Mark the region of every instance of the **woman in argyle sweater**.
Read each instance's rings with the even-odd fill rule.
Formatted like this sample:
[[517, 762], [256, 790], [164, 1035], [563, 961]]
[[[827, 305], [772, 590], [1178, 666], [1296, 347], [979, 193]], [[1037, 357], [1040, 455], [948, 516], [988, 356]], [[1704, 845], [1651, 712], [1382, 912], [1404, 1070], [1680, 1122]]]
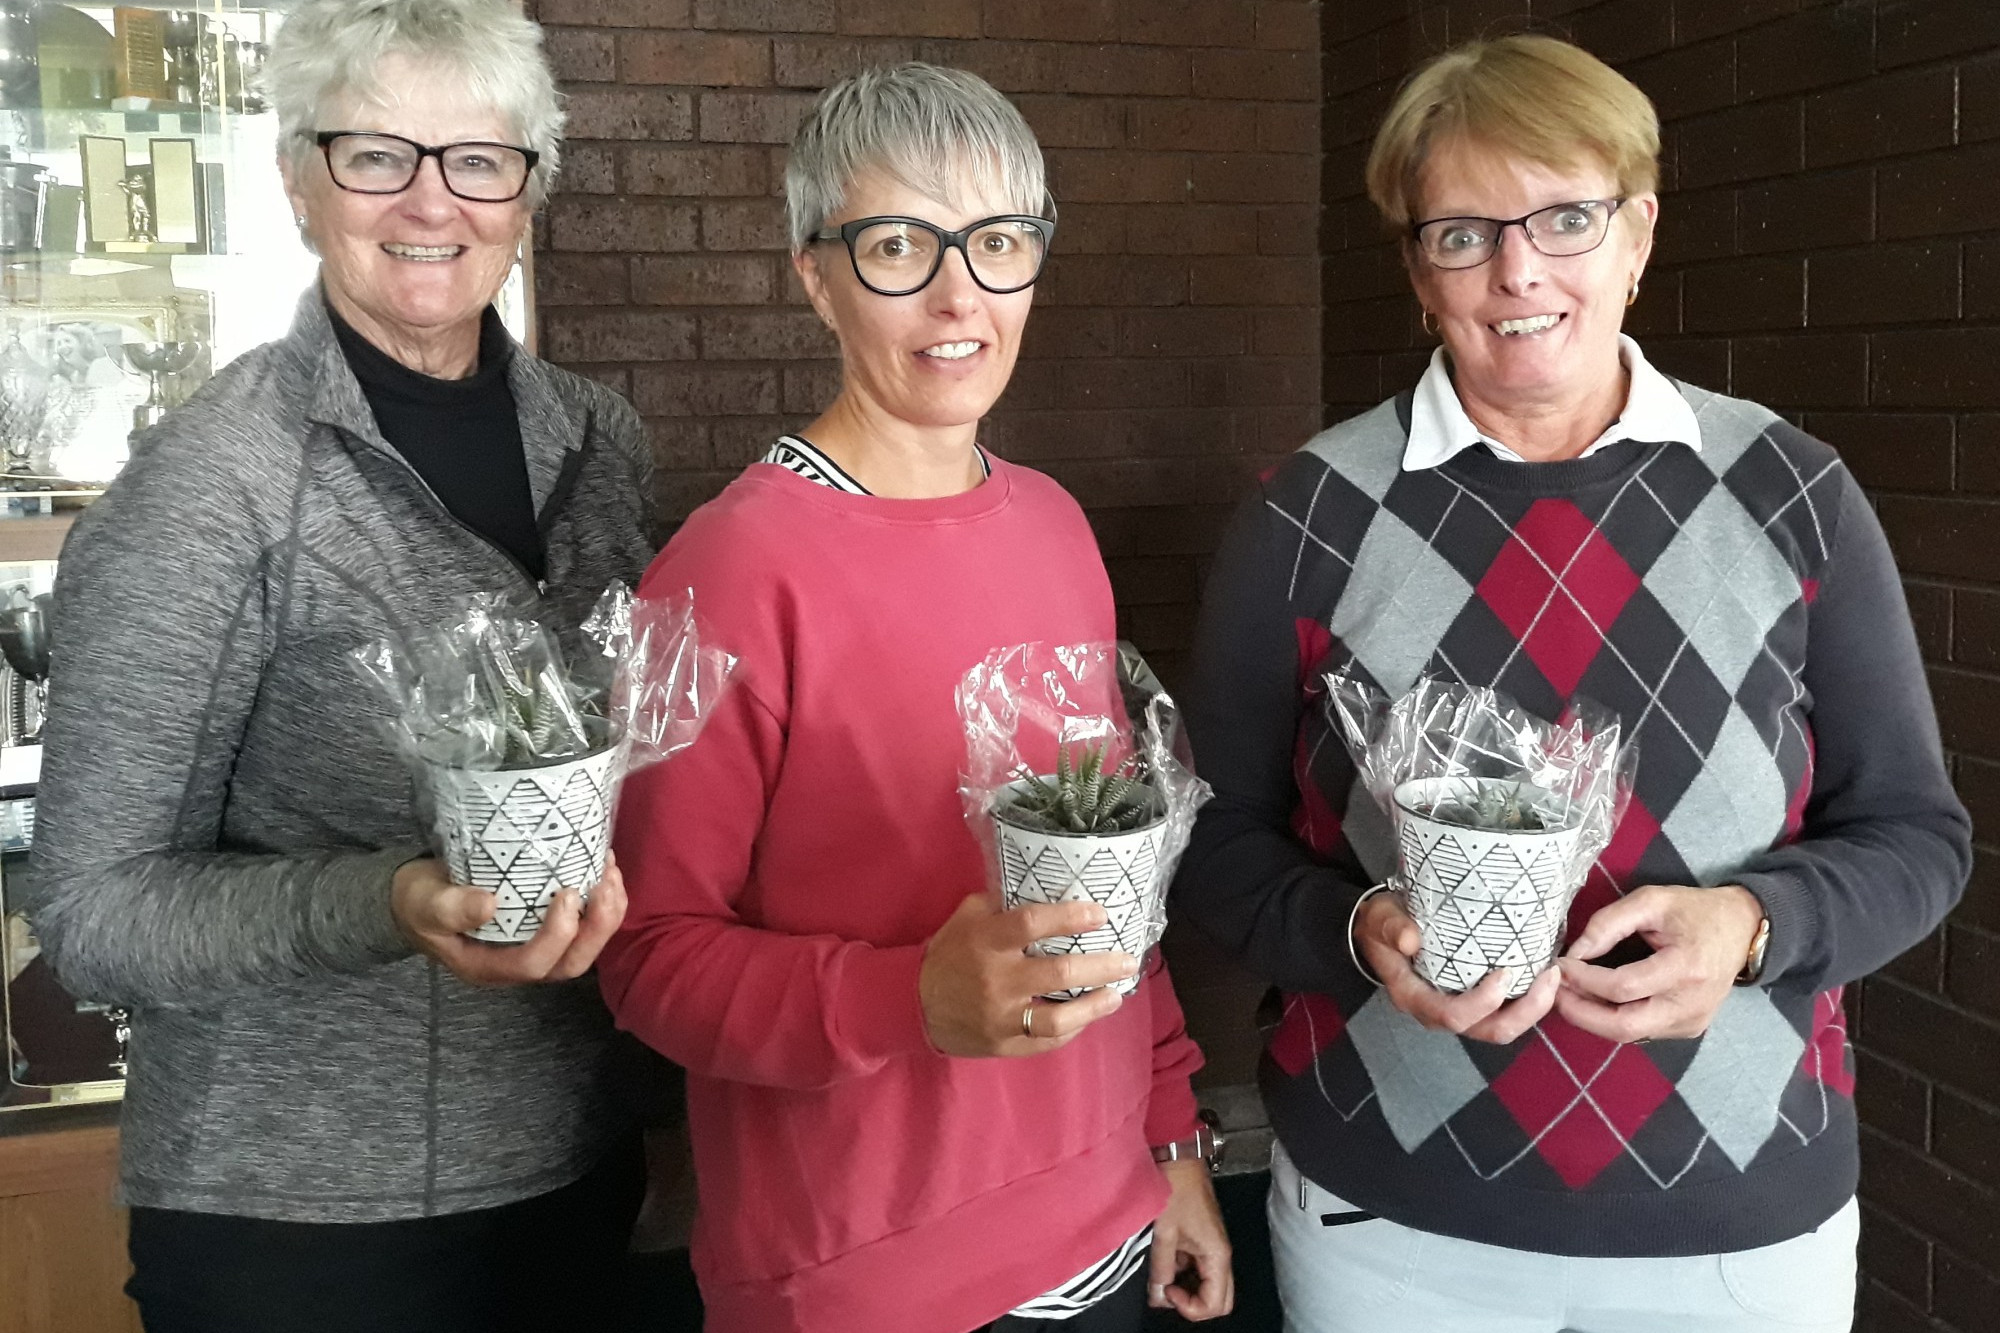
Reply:
[[[1269, 1210], [1289, 1328], [1299, 1332], [1720, 1333], [1769, 1328], [1848, 1329], [1853, 1303], [1857, 1137], [1840, 990], [1928, 934], [1959, 895], [1969, 866], [1969, 824], [1950, 787], [1901, 586], [1873, 512], [1834, 452], [1764, 408], [1667, 379], [1619, 329], [1649, 256], [1657, 213], [1657, 116], [1640, 90], [1580, 49], [1542, 36], [1516, 36], [1450, 51], [1411, 78], [1385, 119], [1367, 169], [1370, 195], [1398, 234], [1425, 325], [1442, 343], [1416, 387], [1322, 434], [1263, 478], [1224, 539], [1207, 592], [1188, 716], [1204, 774], [1215, 786], [1176, 885], [1177, 908], [1283, 994], [1261, 1081], [1278, 1142]], [[1511, 1002], [1499, 971], [1462, 995], [1436, 991], [1412, 970], [1420, 934], [1394, 893], [1361, 896], [1395, 865], [1387, 822], [1361, 788], [1323, 709], [1322, 674], [1345, 666], [1396, 696], [1426, 671], [1503, 691], [1546, 718], [1580, 695], [1619, 712], [1641, 755], [1631, 807], [1577, 900], [1563, 957]]]

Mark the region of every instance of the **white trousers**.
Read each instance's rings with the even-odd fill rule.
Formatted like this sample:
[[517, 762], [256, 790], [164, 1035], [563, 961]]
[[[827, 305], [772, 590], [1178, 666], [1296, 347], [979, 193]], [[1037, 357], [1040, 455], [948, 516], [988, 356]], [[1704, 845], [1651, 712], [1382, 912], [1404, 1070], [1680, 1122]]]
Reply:
[[1814, 1232], [1768, 1247], [1720, 1255], [1667, 1258], [1576, 1258], [1532, 1253], [1413, 1230], [1380, 1218], [1327, 1226], [1322, 1216], [1354, 1213], [1353, 1206], [1309, 1181], [1304, 1182], [1281, 1145], [1273, 1151], [1273, 1185], [1266, 1205], [1287, 1333], [1848, 1333], [1854, 1312], [1859, 1206], [1852, 1200]]

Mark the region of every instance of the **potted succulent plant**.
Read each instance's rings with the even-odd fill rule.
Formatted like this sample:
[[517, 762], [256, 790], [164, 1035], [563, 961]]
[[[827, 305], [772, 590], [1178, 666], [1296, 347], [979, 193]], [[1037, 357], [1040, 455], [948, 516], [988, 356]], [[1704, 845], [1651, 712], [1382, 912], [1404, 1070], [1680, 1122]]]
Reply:
[[508, 766], [484, 771], [438, 763], [427, 766], [443, 856], [452, 881], [495, 893], [494, 918], [467, 934], [490, 943], [521, 943], [534, 935], [559, 888], [573, 887], [584, 894], [603, 877], [610, 843], [612, 799], [621, 770], [619, 741], [610, 722], [590, 717], [584, 722], [595, 747], [571, 758], [540, 758], [527, 751], [511, 758]]
[[1419, 974], [1441, 990], [1469, 990], [1494, 968], [1513, 968], [1508, 997], [1521, 995], [1553, 960], [1561, 940], [1573, 889], [1581, 822], [1552, 793], [1517, 779], [1454, 776], [1417, 779], [1400, 784], [1393, 793], [1400, 882], [1411, 914], [1422, 931], [1422, 945], [1414, 965]]
[[[992, 809], [1001, 872], [1003, 904], [1009, 909], [1030, 902], [1095, 901], [1106, 909], [1108, 922], [1096, 931], [1041, 940], [1030, 948], [1040, 954], [1125, 952], [1140, 959], [1156, 938], [1163, 909], [1167, 807], [1135, 755], [1113, 764], [1105, 743], [1060, 748], [1054, 774], [1024, 775], [1000, 791]], [[1139, 984], [1136, 976], [1113, 984], [1118, 993], [1130, 995]], [[1076, 989], [1050, 994], [1051, 999], [1074, 998], [1085, 991]]]
[[388, 704], [383, 733], [408, 762], [435, 843], [453, 882], [489, 890], [496, 897], [494, 918], [469, 935], [491, 943], [518, 943], [533, 937], [559, 888], [587, 893], [605, 875], [616, 792], [627, 773], [669, 758], [693, 743], [735, 671], [735, 657], [701, 640], [691, 597], [638, 598], [614, 582], [579, 628], [588, 649], [568, 660], [553, 633], [499, 593], [474, 594], [461, 603], [457, 620], [366, 643], [351, 654], [352, 664]]
[[541, 925], [547, 907], [562, 886], [585, 893], [602, 878], [608, 855], [613, 794], [622, 771], [622, 736], [616, 725], [596, 713], [602, 702], [581, 690], [538, 635], [509, 643], [503, 633], [480, 635], [470, 682], [475, 701], [461, 727], [484, 733], [483, 754], [498, 757], [498, 766], [470, 765], [448, 753], [460, 746], [436, 737], [426, 771], [444, 858], [453, 881], [489, 890], [496, 895], [494, 918], [468, 934], [489, 943], [513, 943], [528, 940]]

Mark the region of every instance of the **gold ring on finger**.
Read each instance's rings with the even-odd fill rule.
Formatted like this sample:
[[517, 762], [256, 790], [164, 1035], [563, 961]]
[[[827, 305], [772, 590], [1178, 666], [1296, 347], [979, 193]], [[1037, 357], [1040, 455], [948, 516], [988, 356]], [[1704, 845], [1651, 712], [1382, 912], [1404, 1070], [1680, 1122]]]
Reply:
[[1022, 1021], [1022, 1028], [1024, 1036], [1032, 1039], [1035, 1035], [1032, 1028], [1032, 1024], [1035, 1011], [1035, 1006], [1031, 1003], [1024, 1011]]

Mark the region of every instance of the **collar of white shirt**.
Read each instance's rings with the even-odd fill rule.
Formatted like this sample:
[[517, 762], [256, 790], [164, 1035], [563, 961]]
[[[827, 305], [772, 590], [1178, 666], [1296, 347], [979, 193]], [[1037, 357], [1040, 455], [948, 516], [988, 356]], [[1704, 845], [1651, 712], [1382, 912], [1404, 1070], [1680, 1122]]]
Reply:
[[[1447, 371], [1444, 348], [1437, 348], [1414, 393], [1409, 438], [1402, 464], [1403, 471], [1427, 470], [1442, 464], [1466, 449], [1482, 444], [1503, 461], [1527, 461], [1503, 444], [1483, 434], [1465, 412]], [[1644, 442], [1678, 442], [1700, 450], [1700, 430], [1692, 408], [1667, 377], [1651, 366], [1632, 337], [1619, 335], [1620, 358], [1630, 375], [1628, 398], [1620, 417], [1578, 457], [1586, 457], [1609, 445], [1628, 439]]]

